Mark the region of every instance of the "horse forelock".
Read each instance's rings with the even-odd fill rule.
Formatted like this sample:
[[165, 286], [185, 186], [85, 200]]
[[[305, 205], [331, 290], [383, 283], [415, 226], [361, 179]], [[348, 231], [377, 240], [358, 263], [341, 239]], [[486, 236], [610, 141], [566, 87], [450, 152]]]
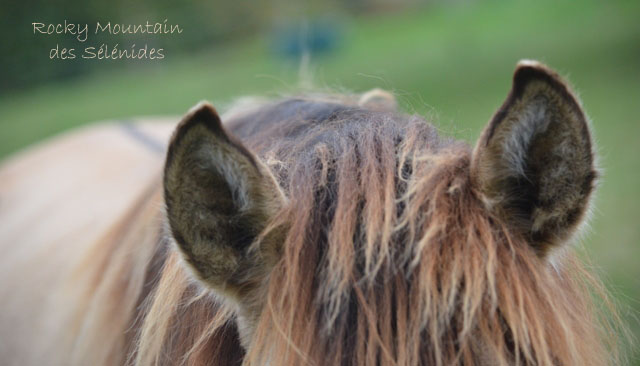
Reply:
[[514, 233], [486, 210], [470, 182], [469, 169], [471, 150], [465, 143], [439, 137], [434, 127], [421, 118], [391, 111], [378, 113], [352, 104], [300, 99], [293, 99], [267, 106], [263, 115], [271, 122], [257, 120], [256, 126], [269, 126], [243, 138], [270, 165], [290, 199], [270, 227], [288, 226], [283, 258], [270, 277], [267, 304], [247, 356], [250, 364], [300, 364], [451, 364], [463, 361], [467, 364], [581, 364], [602, 364], [601, 340], [595, 329], [586, 292], [599, 288], [569, 254], [560, 268], [553, 268], [536, 255], [525, 238]]

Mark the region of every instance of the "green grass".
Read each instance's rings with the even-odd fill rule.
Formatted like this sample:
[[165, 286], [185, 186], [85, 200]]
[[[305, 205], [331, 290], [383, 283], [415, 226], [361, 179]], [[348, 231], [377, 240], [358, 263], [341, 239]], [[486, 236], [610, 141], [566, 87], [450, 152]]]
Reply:
[[[578, 7], [572, 2], [489, 2], [480, 4], [432, 7], [413, 12], [371, 16], [357, 19], [347, 28], [346, 36], [337, 52], [315, 60], [312, 66], [316, 86], [361, 91], [375, 86], [394, 90], [406, 109], [430, 116], [442, 131], [472, 142], [507, 94], [514, 65], [520, 58], [533, 58], [547, 63], [569, 79], [577, 90], [593, 123], [604, 172], [589, 233], [584, 241], [587, 252], [602, 269], [611, 288], [625, 306], [624, 312], [636, 335], [640, 338], [640, 327], [634, 318], [640, 308], [640, 207], [638, 197], [640, 182], [640, 119], [637, 114], [640, 97], [640, 41], [640, 2], [600, 2], [582, 1]], [[114, 71], [71, 82], [50, 85], [0, 98], [0, 157], [47, 136], [90, 121], [145, 115], [180, 115], [199, 100], [208, 99], [220, 104], [246, 94], [271, 94], [296, 90], [297, 66], [277, 61], [270, 53], [266, 39], [256, 37], [222, 49], [209, 50], [182, 58], [173, 57], [168, 49], [166, 60], [153, 66]], [[632, 363], [640, 365], [640, 352], [636, 348]]]

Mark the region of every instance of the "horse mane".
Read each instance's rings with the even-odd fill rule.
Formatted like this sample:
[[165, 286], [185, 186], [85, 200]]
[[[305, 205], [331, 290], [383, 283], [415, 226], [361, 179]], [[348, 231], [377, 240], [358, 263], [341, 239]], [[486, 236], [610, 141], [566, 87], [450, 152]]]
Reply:
[[85, 294], [69, 336], [75, 340], [73, 364], [192, 365], [301, 365], [474, 365], [476, 361], [498, 365], [601, 365], [618, 362], [612, 321], [604, 313], [616, 313], [602, 286], [570, 249], [556, 255], [552, 265], [539, 258], [524, 238], [512, 233], [485, 209], [469, 180], [470, 146], [439, 137], [434, 127], [421, 118], [392, 111], [374, 111], [346, 102], [298, 98], [261, 104], [226, 125], [271, 168], [290, 199], [263, 234], [287, 227], [282, 258], [268, 278], [267, 301], [247, 353], [239, 344], [233, 304], [224, 301], [192, 279], [167, 234], [164, 224], [160, 186], [151, 187], [77, 269], [74, 284]]

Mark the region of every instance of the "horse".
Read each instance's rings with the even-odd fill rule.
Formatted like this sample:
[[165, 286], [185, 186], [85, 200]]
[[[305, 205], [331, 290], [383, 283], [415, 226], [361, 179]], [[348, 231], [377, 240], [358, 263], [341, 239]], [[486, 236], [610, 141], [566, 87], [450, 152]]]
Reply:
[[401, 112], [393, 94], [378, 89], [359, 95], [304, 94], [274, 99], [244, 99], [221, 116], [211, 104], [201, 101], [174, 126], [172, 119], [105, 124], [64, 135], [8, 159], [0, 169], [1, 307], [1, 357], [3, 365], [603, 365], [618, 362], [606, 290], [571, 244], [584, 226], [599, 175], [589, 121], [571, 87], [557, 73], [541, 63], [526, 60], [517, 63], [510, 91], [474, 145], [442, 136], [425, 118]]

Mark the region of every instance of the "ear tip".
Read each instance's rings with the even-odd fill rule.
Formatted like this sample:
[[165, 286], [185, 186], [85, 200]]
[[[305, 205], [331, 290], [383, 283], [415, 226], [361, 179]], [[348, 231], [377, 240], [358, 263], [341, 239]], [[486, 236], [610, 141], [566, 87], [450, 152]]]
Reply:
[[181, 120], [175, 128], [169, 144], [169, 152], [171, 152], [173, 146], [177, 144], [191, 128], [197, 125], [202, 125], [217, 135], [224, 134], [224, 129], [219, 116], [215, 108], [208, 101], [201, 101], [189, 110], [185, 116]]
[[210, 121], [220, 121], [220, 118], [216, 109], [210, 102], [206, 101], [201, 101], [189, 110], [184, 119], [185, 120], [189, 120], [194, 119], [207, 122]]
[[512, 90], [515, 96], [519, 96], [532, 81], [539, 81], [545, 83], [553, 89], [560, 93], [560, 95], [575, 104], [579, 107], [580, 103], [568, 83], [557, 73], [554, 70], [539, 61], [525, 59], [518, 62], [514, 73]]
[[536, 60], [528, 59], [523, 59], [518, 61], [516, 65], [516, 73], [517, 73], [523, 70], [528, 70], [528, 69], [549, 74], [556, 74], [550, 68], [541, 62]]
[[543, 68], [548, 68], [547, 66], [540, 62], [536, 60], [530, 59], [522, 59], [520, 60], [519, 60], [516, 66], [516, 68], [524, 67]]
[[219, 132], [223, 130], [220, 118], [216, 110], [211, 103], [205, 101], [201, 101], [189, 110], [178, 125], [175, 131], [184, 131], [197, 124], [202, 124], [214, 131]]
[[525, 59], [520, 61], [517, 63], [513, 78], [514, 86], [524, 85], [534, 80], [541, 80], [546, 81], [552, 84], [561, 85], [565, 85], [561, 78], [557, 73], [547, 66], [540, 62], [533, 60], [529, 60]]
[[214, 106], [208, 101], [206, 100], [202, 100], [199, 102], [188, 111], [191, 112], [192, 112], [204, 109], [212, 111], [217, 113]]

